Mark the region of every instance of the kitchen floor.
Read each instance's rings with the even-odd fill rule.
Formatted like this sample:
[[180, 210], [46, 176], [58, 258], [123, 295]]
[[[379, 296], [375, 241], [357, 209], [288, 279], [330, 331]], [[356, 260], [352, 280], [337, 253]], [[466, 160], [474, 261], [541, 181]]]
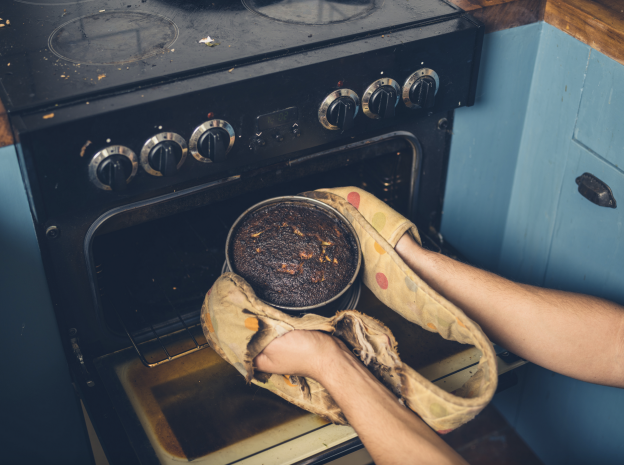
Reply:
[[[526, 444], [522, 439], [493, 406], [489, 405], [473, 420], [443, 437], [445, 441], [459, 453], [470, 465], [543, 465], [541, 461]], [[332, 462], [328, 465], [369, 465], [374, 463], [366, 450], [362, 450]]]

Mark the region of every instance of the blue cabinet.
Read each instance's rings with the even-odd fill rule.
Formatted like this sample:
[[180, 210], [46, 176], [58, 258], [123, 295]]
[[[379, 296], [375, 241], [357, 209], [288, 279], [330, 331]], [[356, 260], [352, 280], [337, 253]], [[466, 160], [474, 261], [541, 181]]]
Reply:
[[[512, 279], [533, 284], [600, 296], [624, 305], [624, 67], [549, 24], [541, 23], [486, 35], [479, 80], [487, 85], [480, 87], [476, 106], [456, 111], [441, 233], [475, 263]], [[523, 371], [519, 385], [496, 396], [494, 403], [546, 465], [624, 464], [624, 390], [577, 381], [530, 364]], [[610, 186], [618, 203], [617, 209], [599, 207], [580, 195], [574, 179], [586, 172], [592, 173]], [[510, 65], [504, 53], [519, 59], [526, 68]], [[512, 119], [512, 108], [518, 112]]]
[[[624, 173], [615, 167], [574, 142], [570, 148], [565, 172], [563, 179], [558, 209], [544, 284], [547, 287], [600, 296], [624, 305]], [[591, 173], [607, 184], [611, 188], [618, 205], [616, 209], [598, 206], [582, 196], [578, 191], [575, 178], [586, 172]]]

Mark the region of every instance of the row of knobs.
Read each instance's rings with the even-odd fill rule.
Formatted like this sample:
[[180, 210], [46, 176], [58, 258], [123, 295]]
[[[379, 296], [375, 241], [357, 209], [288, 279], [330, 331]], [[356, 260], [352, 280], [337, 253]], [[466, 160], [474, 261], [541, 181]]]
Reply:
[[[174, 133], [160, 133], [146, 141], [140, 154], [140, 160], [131, 149], [120, 145], [108, 147], [97, 153], [93, 158], [89, 167], [91, 180], [98, 187], [105, 190], [122, 191], [136, 174], [139, 163], [147, 173], [156, 176], [172, 176], [176, 174], [186, 159], [188, 150], [186, 140], [179, 135]], [[218, 163], [224, 161], [234, 142], [234, 131], [230, 124], [222, 120], [212, 120], [204, 123], [193, 132], [190, 141], [191, 154], [199, 161], [205, 163]]]
[[[362, 104], [365, 115], [372, 119], [389, 118], [393, 117], [400, 97], [408, 108], [417, 109], [427, 109], [434, 106], [435, 98], [439, 85], [438, 75], [431, 69], [421, 69], [412, 74], [406, 81], [402, 89], [394, 80], [387, 78], [376, 81], [367, 88], [362, 99]], [[354, 120], [360, 105], [360, 100], [356, 93], [349, 89], [341, 89], [327, 96], [319, 111], [319, 120], [326, 128], [331, 129], [349, 130], [354, 124]]]
[[[153, 176], [171, 176], [176, 174], [184, 162], [188, 151], [186, 141], [176, 133], [160, 133], [148, 140], [144, 145], [139, 160], [131, 149], [123, 146], [111, 146], [97, 153], [92, 160], [89, 168], [91, 181], [98, 187], [105, 190], [122, 191], [136, 174], [140, 162], [144, 170]], [[364, 115], [374, 119], [393, 117], [400, 96], [408, 108], [431, 108], [434, 104], [435, 95], [439, 86], [438, 76], [432, 69], [421, 69], [411, 75], [405, 82], [402, 89], [394, 80], [387, 78], [376, 81], [367, 88], [362, 99]], [[198, 161], [205, 163], [218, 163], [224, 161], [235, 140], [234, 130], [230, 124], [222, 120], [210, 120], [197, 127], [193, 133], [189, 142], [191, 153]], [[357, 94], [349, 89], [340, 89], [327, 96], [319, 110], [319, 120], [327, 129], [348, 131], [354, 124], [354, 120], [360, 105], [360, 100]]]

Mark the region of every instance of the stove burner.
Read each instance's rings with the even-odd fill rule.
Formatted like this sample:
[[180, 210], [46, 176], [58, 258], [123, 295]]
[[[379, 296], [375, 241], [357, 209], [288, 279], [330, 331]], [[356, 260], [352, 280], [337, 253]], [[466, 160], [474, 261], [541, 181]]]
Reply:
[[139, 12], [117, 11], [113, 10], [88, 16], [84, 16], [70, 21], [58, 27], [51, 35], [48, 41], [50, 50], [59, 57], [70, 62], [91, 65], [109, 65], [133, 62], [164, 52], [175, 42], [179, 34], [178, 28], [174, 22], [169, 19], [159, 15]]
[[247, 9], [263, 16], [276, 20], [289, 23], [311, 25], [320, 25], [343, 22], [369, 15], [376, 7], [376, 0], [241, 0]]
[[44, 6], [48, 6], [48, 5], [52, 6], [75, 5], [81, 3], [90, 2], [95, 0], [14, 0], [15, 2], [20, 3], [33, 5]]

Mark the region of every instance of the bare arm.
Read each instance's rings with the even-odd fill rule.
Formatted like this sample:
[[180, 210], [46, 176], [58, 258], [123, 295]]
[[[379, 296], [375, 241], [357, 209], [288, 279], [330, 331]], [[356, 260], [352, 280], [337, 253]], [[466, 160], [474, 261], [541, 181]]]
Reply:
[[421, 249], [407, 233], [399, 241], [395, 249], [401, 257], [425, 282], [460, 308], [471, 318], [478, 323], [493, 341], [520, 356], [539, 365], [562, 374], [589, 382], [624, 388], [624, 308], [610, 301], [585, 295], [518, 284], [493, 274], [456, 261], [448, 257]]
[[313, 378], [324, 386], [348, 419], [377, 465], [404, 465], [413, 464], [426, 465], [467, 464], [464, 460], [452, 449], [416, 415], [398, 402], [397, 398], [377, 380], [347, 348], [344, 344], [331, 336], [317, 331], [293, 331], [271, 342], [255, 360], [256, 367], [262, 371], [278, 374], [294, 374]]

